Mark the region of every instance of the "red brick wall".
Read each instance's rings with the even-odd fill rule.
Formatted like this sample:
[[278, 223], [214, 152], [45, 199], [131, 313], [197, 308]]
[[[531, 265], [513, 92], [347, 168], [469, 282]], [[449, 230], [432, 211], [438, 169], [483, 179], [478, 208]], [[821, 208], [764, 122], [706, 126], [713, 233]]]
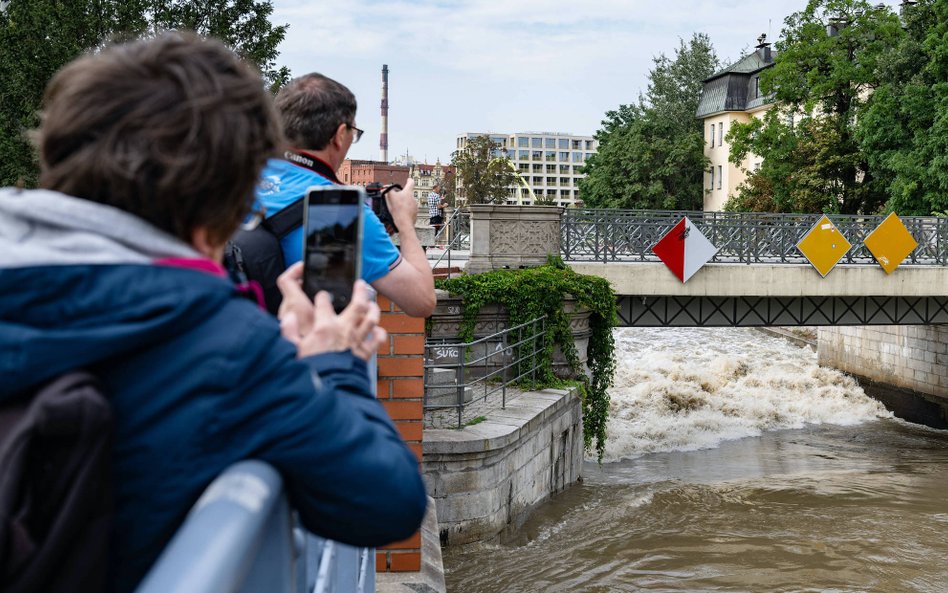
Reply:
[[[390, 415], [405, 440], [421, 462], [422, 457], [423, 409], [423, 367], [425, 320], [407, 316], [386, 298], [380, 295], [377, 300], [382, 312], [381, 326], [389, 333], [388, 342], [379, 348], [377, 396]], [[376, 564], [377, 572], [421, 571], [421, 545], [420, 532], [408, 539], [377, 549]]]
[[396, 183], [404, 187], [408, 178], [408, 167], [396, 165], [375, 161], [364, 161], [347, 159], [342, 164], [337, 175], [344, 184], [351, 185], [366, 185], [373, 182], [378, 182], [384, 185]]

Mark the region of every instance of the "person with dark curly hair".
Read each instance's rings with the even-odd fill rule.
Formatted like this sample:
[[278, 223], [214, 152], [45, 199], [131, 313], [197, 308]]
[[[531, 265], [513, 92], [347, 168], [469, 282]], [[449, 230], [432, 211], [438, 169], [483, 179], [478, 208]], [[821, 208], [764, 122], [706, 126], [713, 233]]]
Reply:
[[[357, 546], [376, 546], [407, 538], [419, 527], [427, 503], [417, 461], [372, 393], [365, 362], [385, 337], [365, 283], [356, 284], [352, 306], [336, 316], [325, 292], [304, 307], [286, 312], [281, 324], [238, 290], [220, 265], [225, 243], [250, 213], [261, 168], [285, 144], [279, 121], [259, 75], [219, 42], [173, 32], [156, 38], [109, 47], [69, 63], [48, 83], [38, 137], [41, 170], [39, 190], [0, 189], [0, 404], [72, 369], [87, 369], [99, 378], [115, 418], [112, 466], [115, 505], [108, 590], [133, 591], [209, 483], [236, 460], [260, 459], [281, 472], [291, 501], [306, 528], [320, 535]], [[291, 278], [281, 281], [282, 288], [297, 297], [302, 290]]]

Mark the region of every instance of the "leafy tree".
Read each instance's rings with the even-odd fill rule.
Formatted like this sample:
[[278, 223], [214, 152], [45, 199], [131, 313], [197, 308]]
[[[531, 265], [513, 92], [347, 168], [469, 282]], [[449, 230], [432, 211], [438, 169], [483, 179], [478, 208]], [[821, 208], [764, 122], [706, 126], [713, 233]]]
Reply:
[[154, 30], [185, 29], [219, 39], [241, 57], [257, 66], [272, 91], [276, 91], [289, 80], [289, 68], [276, 66], [277, 47], [284, 39], [288, 25], [273, 26], [269, 20], [273, 11], [272, 0], [226, 0], [215, 2], [195, 0], [137, 0], [143, 7], [150, 28]]
[[673, 60], [663, 55], [654, 58], [647, 91], [636, 104], [622, 105], [616, 110], [607, 112], [601, 128], [596, 134], [599, 145], [598, 152], [589, 159], [583, 169], [587, 176], [579, 182], [580, 194], [586, 206], [618, 208], [699, 209], [703, 206], [703, 178], [707, 160], [703, 153], [703, 123], [695, 118], [703, 81], [714, 73], [719, 64], [708, 35], [694, 34], [688, 43], [681, 39]]
[[925, 215], [948, 210], [948, 0], [921, 0], [914, 5], [905, 5], [902, 15], [905, 34], [879, 67], [882, 84], [875, 90], [858, 122], [856, 135], [874, 173], [887, 188], [889, 196], [886, 210], [906, 215]]
[[[777, 53], [774, 66], [760, 73], [761, 92], [773, 95], [775, 106], [759, 120], [732, 125], [727, 137], [731, 145], [730, 161], [740, 165], [750, 152], [764, 157], [761, 168], [751, 175], [731, 209], [740, 209], [752, 204], [768, 204], [776, 211], [875, 212], [886, 199], [885, 186], [877, 180], [855, 135], [857, 125], [874, 90], [880, 85], [879, 64], [903, 34], [898, 18], [886, 5], [872, 6], [864, 0], [810, 0], [806, 8], [787, 17], [781, 38], [776, 45]], [[757, 195], [764, 188], [771, 188], [770, 197]]]
[[441, 183], [442, 196], [449, 206], [454, 207], [456, 206], [456, 175], [450, 170], [445, 173]]
[[284, 37], [287, 25], [273, 26], [268, 22], [272, 11], [272, 0], [224, 0], [214, 3], [190, 0], [11, 0], [0, 5], [0, 137], [0, 187], [20, 183], [30, 187], [36, 184], [38, 170], [34, 152], [27, 138], [28, 132], [38, 126], [41, 102], [46, 83], [62, 66], [85, 51], [99, 47], [109, 40], [152, 34], [168, 29], [192, 29], [200, 34], [218, 37], [243, 57], [258, 66], [271, 88], [276, 88], [289, 78], [288, 69], [276, 67], [277, 47]]
[[458, 197], [470, 204], [503, 203], [510, 194], [510, 186], [516, 184], [517, 178], [510, 165], [509, 158], [504, 154], [500, 145], [494, 142], [487, 136], [479, 136], [468, 140], [465, 147], [452, 153], [452, 163], [455, 167], [460, 184]]

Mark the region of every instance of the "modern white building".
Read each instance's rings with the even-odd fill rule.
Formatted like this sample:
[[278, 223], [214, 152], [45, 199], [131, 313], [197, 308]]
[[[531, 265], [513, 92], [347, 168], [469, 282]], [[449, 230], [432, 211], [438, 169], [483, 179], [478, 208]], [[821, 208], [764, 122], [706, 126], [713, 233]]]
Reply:
[[533, 204], [535, 199], [563, 206], [571, 206], [579, 202], [578, 180], [585, 176], [580, 171], [586, 160], [597, 151], [598, 143], [593, 137], [550, 132], [528, 132], [508, 133], [481, 132], [460, 134], [457, 138], [456, 149], [463, 149], [469, 139], [485, 135], [501, 147], [496, 156], [508, 156], [520, 176], [522, 184], [511, 186], [507, 204]]

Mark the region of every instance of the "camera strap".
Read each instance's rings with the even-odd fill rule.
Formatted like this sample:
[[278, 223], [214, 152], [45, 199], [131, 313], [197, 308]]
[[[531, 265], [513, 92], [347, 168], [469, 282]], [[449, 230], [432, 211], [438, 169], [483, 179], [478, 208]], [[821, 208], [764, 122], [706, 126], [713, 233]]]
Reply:
[[320, 159], [311, 156], [302, 152], [291, 150], [284, 151], [284, 159], [296, 165], [311, 171], [323, 177], [337, 185], [343, 185], [337, 177], [335, 173], [329, 165]]
[[[283, 239], [287, 235], [301, 226], [303, 218], [304, 197], [301, 197], [266, 219], [260, 224], [279, 239]], [[315, 173], [337, 185], [342, 185], [335, 173], [328, 164], [321, 160], [299, 151], [287, 150], [283, 155], [284, 159], [296, 165]]]

